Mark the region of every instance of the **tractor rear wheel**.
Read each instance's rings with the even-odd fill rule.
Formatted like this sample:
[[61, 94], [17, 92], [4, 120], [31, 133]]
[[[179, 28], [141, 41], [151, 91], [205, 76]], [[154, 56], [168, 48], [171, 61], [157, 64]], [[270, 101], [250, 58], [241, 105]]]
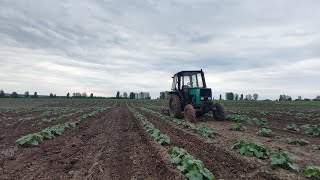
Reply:
[[225, 120], [225, 110], [224, 106], [218, 103], [215, 103], [213, 106], [213, 118], [216, 120], [221, 121]]
[[170, 95], [169, 104], [169, 112], [170, 116], [176, 118], [180, 118], [181, 116], [181, 104], [180, 99], [177, 94], [172, 94]]
[[193, 123], [196, 122], [196, 114], [195, 110], [191, 104], [187, 104], [184, 109], [184, 113], [185, 119], [187, 119], [191, 122]]

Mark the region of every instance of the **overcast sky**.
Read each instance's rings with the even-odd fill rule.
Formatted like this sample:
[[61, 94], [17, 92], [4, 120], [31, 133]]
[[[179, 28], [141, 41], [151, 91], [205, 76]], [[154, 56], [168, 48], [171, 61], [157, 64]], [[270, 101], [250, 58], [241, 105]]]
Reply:
[[16, 91], [20, 93], [28, 91], [46, 95], [51, 92], [58, 95], [65, 95], [69, 92], [85, 92], [103, 96], [115, 96], [116, 91], [149, 91], [154, 99], [158, 97], [160, 91], [169, 90], [171, 86], [171, 76], [178, 71], [203, 69], [206, 73], [207, 85], [213, 89], [214, 96], [230, 91], [241, 94], [258, 93], [261, 98], [278, 98], [280, 94], [313, 98], [320, 93], [320, 0], [270, 0], [266, 1], [246, 0], [106, 0], [15, 0], [0, 0], [0, 88], [8, 92]]

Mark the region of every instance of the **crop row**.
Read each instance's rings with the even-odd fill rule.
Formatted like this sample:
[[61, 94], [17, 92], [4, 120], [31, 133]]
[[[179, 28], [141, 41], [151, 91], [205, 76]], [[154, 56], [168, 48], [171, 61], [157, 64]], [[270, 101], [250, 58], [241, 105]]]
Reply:
[[[242, 123], [245, 122], [253, 125], [262, 126], [266, 126], [267, 124], [268, 123], [266, 118], [259, 118], [261, 119], [255, 118], [251, 118], [246, 115], [228, 115], [227, 114], [226, 119], [234, 122]], [[320, 125], [313, 125], [307, 124], [300, 126], [300, 129], [297, 126], [298, 125], [292, 124], [288, 124], [284, 129], [284, 130], [297, 131], [297, 132], [301, 129], [305, 130], [304, 131], [304, 134], [312, 136], [320, 136]]]
[[41, 121], [48, 122], [50, 122], [62, 119], [62, 118], [69, 117], [73, 115], [75, 115], [79, 113], [81, 113], [85, 111], [84, 109], [80, 109], [82, 110], [78, 110], [78, 111], [67, 114], [64, 114], [58, 117], [46, 118], [41, 119]]
[[147, 130], [147, 131], [153, 139], [157, 141], [158, 143], [162, 145], [166, 144], [170, 144], [170, 138], [166, 134], [162, 134], [159, 129], [156, 129], [154, 125], [148, 121], [146, 117], [145, 117], [140, 113], [136, 111], [133, 110], [135, 109], [130, 108], [130, 110], [133, 114], [135, 118], [139, 120], [144, 126]]
[[16, 143], [23, 146], [36, 146], [43, 142], [45, 140], [49, 140], [61, 135], [66, 129], [70, 128], [74, 128], [80, 122], [86, 119], [104, 111], [105, 109], [100, 108], [88, 114], [85, 114], [81, 116], [75, 120], [71, 120], [64, 123], [48, 127], [41, 131], [36, 133], [32, 133], [27, 135], [25, 135], [16, 140]]
[[141, 107], [141, 109], [154, 115], [163, 119], [168, 120], [177, 124], [185, 128], [188, 128], [199, 134], [204, 137], [212, 137], [218, 133], [215, 132], [211, 129], [207, 127], [202, 127], [198, 126], [195, 124], [188, 121], [183, 120], [175, 118], [168, 116], [162, 114], [157, 112], [150, 109]]
[[53, 115], [57, 115], [62, 114], [69, 113], [76, 110], [75, 108], [59, 108], [61, 107], [57, 108], [56, 107], [52, 108], [45, 108], [45, 111], [40, 114], [40, 117], [44, 117], [43, 118]]
[[[232, 149], [235, 149], [238, 153], [243, 155], [256, 157], [260, 159], [268, 159], [268, 160], [272, 166], [277, 166], [281, 167], [285, 169], [289, 169], [297, 171], [299, 171], [299, 165], [291, 161], [293, 161], [299, 159], [299, 157], [292, 153], [286, 151], [280, 152], [270, 152], [266, 146], [264, 144], [256, 142], [252, 142], [247, 140], [237, 140], [232, 147]], [[304, 175], [307, 177], [320, 178], [320, 166], [307, 166], [304, 171]]]
[[[264, 144], [260, 143], [256, 143], [245, 140], [237, 140], [231, 148], [234, 149], [241, 154], [249, 156], [254, 156], [261, 159], [268, 159], [268, 160], [272, 166], [279, 166], [288, 169], [299, 170], [299, 165], [290, 161], [298, 158], [295, 155], [286, 151], [282, 152], [274, 152], [270, 153], [268, 149], [266, 148]], [[245, 128], [241, 122], [248, 122], [248, 123], [260, 126], [263, 126], [267, 124], [267, 119], [257, 119], [255, 118], [251, 119], [246, 116], [236, 115], [233, 116], [229, 116], [228, 119], [232, 121], [240, 122], [241, 123], [233, 124], [228, 129], [243, 131]], [[305, 177], [316, 177], [315, 173], [317, 173], [318, 166], [307, 166], [304, 173]], [[163, 119], [167, 119], [176, 120], [176, 119], [151, 110], [146, 108], [140, 108], [150, 113]], [[266, 128], [262, 128], [257, 134], [261, 136], [274, 136], [271, 130]], [[147, 107], [152, 108], [151, 105]], [[288, 137], [288, 142], [290, 140]], [[184, 120], [179, 120], [182, 121]], [[305, 140], [300, 140], [303, 141]]]
[[[193, 180], [214, 180], [214, 175], [207, 169], [202, 161], [197, 159], [193, 156], [188, 153], [185, 149], [179, 147], [173, 146], [174, 147], [169, 147], [168, 151], [171, 156], [171, 163], [177, 166], [177, 169], [181, 172], [185, 174], [188, 179]], [[160, 130], [156, 129], [154, 125], [147, 120], [147, 118], [140, 113], [136, 111], [132, 108], [129, 109], [133, 113], [134, 117], [138, 119], [144, 126], [147, 130], [151, 137], [155, 140], [161, 145], [168, 144], [169, 146], [170, 142], [170, 137], [166, 135], [161, 133]], [[163, 137], [165, 138], [160, 138]]]

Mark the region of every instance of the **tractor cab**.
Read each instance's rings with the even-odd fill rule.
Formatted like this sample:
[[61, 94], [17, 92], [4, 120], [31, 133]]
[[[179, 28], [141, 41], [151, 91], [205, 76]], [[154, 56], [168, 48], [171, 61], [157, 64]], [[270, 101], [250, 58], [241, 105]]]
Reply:
[[182, 71], [175, 74], [173, 78], [172, 88], [172, 92], [174, 93], [178, 93], [181, 99], [182, 103], [181, 104], [183, 109], [185, 105], [189, 104], [193, 105], [196, 109], [205, 108], [207, 112], [208, 110], [212, 108], [209, 102], [205, 104], [206, 107], [203, 106], [205, 102], [213, 100], [212, 99], [212, 94], [211, 89], [206, 87], [206, 83], [204, 75], [204, 73], [201, 69], [200, 71]]
[[[188, 111], [192, 111], [192, 115], [191, 119], [196, 118], [192, 116], [199, 116], [210, 111], [215, 108], [212, 102], [212, 92], [210, 88], [207, 88], [204, 73], [202, 70], [198, 71], [181, 71], [177, 73], [172, 77], [173, 79], [171, 90], [169, 93], [170, 97], [169, 104], [169, 112], [172, 117], [179, 117], [181, 113], [181, 110]], [[186, 111], [185, 114], [186, 117]]]
[[178, 90], [192, 88], [205, 88], [206, 86], [205, 80], [204, 77], [204, 73], [201, 71], [183, 71], [176, 73], [173, 78], [172, 90]]

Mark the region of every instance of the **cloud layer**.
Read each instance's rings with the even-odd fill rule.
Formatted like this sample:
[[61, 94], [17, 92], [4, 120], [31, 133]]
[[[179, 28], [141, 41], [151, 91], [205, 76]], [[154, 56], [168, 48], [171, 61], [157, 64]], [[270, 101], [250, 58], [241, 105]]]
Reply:
[[242, 1], [176, 0], [154, 1], [155, 0], [79, 1], [74, 0], [60, 1], [44, 0], [35, 2], [30, 0], [15, 1], [3, 0], [0, 4], [0, 88], [8, 92], [15, 91], [22, 93], [27, 90], [31, 92], [36, 91], [40, 94], [48, 94], [52, 92], [62, 96], [69, 92], [85, 92], [105, 96], [114, 96], [117, 91], [149, 91], [154, 98], [159, 96], [159, 91], [170, 90], [172, 74], [181, 70], [204, 69], [209, 86], [213, 88], [216, 98], [221, 93], [232, 91], [240, 94], [259, 93], [261, 98], [276, 98], [283, 93], [294, 96], [313, 97], [319, 94], [320, 86], [317, 82], [320, 76], [320, 16], [317, 12], [320, 6], [320, 2], [315, 0], [303, 2], [298, 0], [276, 1], [260, 1], [246, 0]]

